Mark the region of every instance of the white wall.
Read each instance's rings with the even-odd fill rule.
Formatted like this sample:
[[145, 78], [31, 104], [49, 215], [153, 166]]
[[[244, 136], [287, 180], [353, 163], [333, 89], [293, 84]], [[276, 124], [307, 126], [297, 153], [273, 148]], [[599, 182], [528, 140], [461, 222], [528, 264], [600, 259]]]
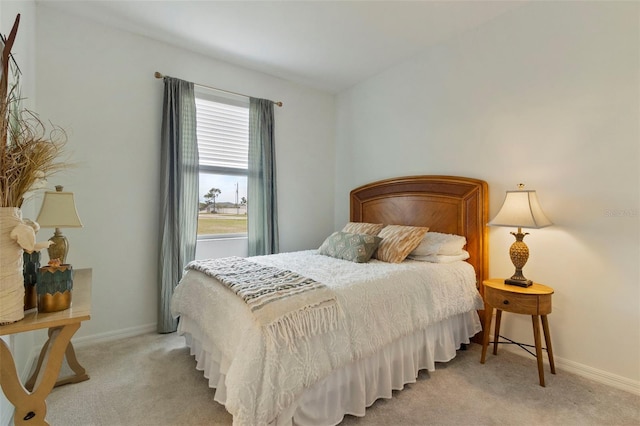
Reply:
[[[348, 191], [354, 187], [375, 180], [402, 175], [429, 174], [463, 175], [483, 179], [490, 183], [490, 216], [496, 215], [506, 192], [522, 182], [537, 190], [544, 210], [556, 226], [533, 231], [525, 240], [532, 253], [524, 275], [554, 288], [553, 311], [549, 318], [555, 353], [560, 365], [596, 375], [601, 373], [638, 393], [640, 389], [639, 153], [640, 43], [638, 2], [532, 2], [480, 27], [358, 85], [339, 95], [337, 125], [336, 224], [348, 220]], [[490, 229], [490, 275], [501, 278], [514, 272], [507, 253], [513, 238], [507, 228]], [[503, 334], [522, 342], [533, 343], [530, 318], [508, 314], [503, 321]]]
[[78, 210], [85, 228], [64, 230], [71, 244], [68, 260], [75, 268], [93, 267], [93, 302], [92, 319], [81, 327], [78, 336], [105, 336], [155, 328], [156, 318], [160, 136], [163, 82], [153, 77], [155, 71], [205, 85], [284, 102], [284, 107], [275, 110], [281, 251], [290, 251], [317, 247], [333, 228], [333, 180], [335, 96], [256, 72], [232, 66], [143, 37], [104, 26], [57, 10], [40, 2], [37, 7], [37, 75], [38, 111], [68, 131], [68, 151], [75, 166], [51, 180], [74, 192]]

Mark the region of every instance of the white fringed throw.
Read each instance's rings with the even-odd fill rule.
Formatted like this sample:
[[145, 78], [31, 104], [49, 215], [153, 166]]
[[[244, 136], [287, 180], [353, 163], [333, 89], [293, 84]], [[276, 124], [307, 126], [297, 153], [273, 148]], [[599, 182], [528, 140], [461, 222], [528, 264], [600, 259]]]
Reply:
[[325, 333], [338, 328], [340, 312], [335, 293], [323, 284], [309, 278], [303, 277], [293, 272], [252, 262], [240, 257], [228, 257], [228, 258], [194, 261], [188, 264], [186, 268], [200, 271], [215, 278], [231, 290], [245, 302], [264, 332], [267, 344], [279, 346], [281, 342], [286, 344], [289, 348], [293, 348], [297, 339]]

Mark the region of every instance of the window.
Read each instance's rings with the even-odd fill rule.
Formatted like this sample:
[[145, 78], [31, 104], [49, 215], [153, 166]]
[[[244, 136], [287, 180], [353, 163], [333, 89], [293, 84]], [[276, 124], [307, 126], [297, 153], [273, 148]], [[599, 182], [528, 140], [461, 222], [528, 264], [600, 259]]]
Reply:
[[232, 236], [247, 236], [247, 181], [249, 122], [249, 101], [245, 98], [225, 97], [196, 92], [196, 112], [199, 159], [199, 198], [200, 204], [198, 222], [198, 237], [216, 238]]

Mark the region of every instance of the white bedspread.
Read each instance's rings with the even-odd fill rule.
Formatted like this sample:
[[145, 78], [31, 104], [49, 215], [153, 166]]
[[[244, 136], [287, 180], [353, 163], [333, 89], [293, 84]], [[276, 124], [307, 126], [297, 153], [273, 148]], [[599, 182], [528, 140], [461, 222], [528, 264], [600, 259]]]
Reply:
[[222, 359], [229, 365], [220, 365], [226, 376], [226, 408], [234, 417], [234, 424], [265, 424], [271, 421], [306, 389], [326, 376], [333, 370], [350, 362], [370, 355], [384, 345], [438, 321], [460, 313], [482, 308], [483, 304], [475, 286], [475, 274], [471, 265], [465, 262], [442, 264], [412, 261], [395, 264], [373, 261], [361, 264], [340, 260], [317, 254], [315, 250], [251, 258], [256, 262], [289, 270], [323, 283], [333, 290], [345, 315], [345, 324], [341, 329], [300, 341], [293, 352], [284, 347], [267, 349], [264, 340], [247, 307], [226, 288], [200, 272], [189, 270], [176, 288], [172, 301], [172, 311], [175, 316], [184, 314], [197, 323], [222, 353]]

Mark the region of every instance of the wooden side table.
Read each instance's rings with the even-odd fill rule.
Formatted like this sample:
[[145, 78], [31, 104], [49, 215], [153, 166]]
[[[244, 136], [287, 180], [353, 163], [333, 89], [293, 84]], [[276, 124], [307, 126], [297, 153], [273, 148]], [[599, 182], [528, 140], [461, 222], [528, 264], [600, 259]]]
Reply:
[[[0, 326], [0, 335], [7, 335], [47, 328], [49, 329], [49, 338], [42, 349], [35, 372], [24, 387], [20, 381], [12, 354], [4, 341], [0, 339], [0, 385], [6, 397], [15, 406], [14, 425], [49, 425], [46, 421], [46, 398], [54, 386], [82, 381], [89, 378], [85, 371], [77, 361], [70, 339], [79, 328], [82, 321], [89, 320], [91, 311], [91, 269], [80, 269], [75, 271], [71, 307], [67, 310], [49, 313], [28, 312], [24, 319], [14, 323]], [[69, 377], [57, 380], [62, 363], [64, 357], [75, 374]]]
[[540, 330], [540, 318], [542, 323], [551, 373], [555, 375], [555, 368], [547, 314], [551, 313], [553, 288], [536, 283], [529, 287], [521, 287], [504, 284], [504, 279], [490, 279], [484, 281], [485, 314], [484, 335], [481, 359], [481, 363], [485, 364], [487, 348], [489, 344], [489, 337], [494, 307], [496, 311], [496, 320], [493, 345], [493, 354], [497, 356], [497, 346], [499, 342], [499, 335], [502, 312], [505, 311], [514, 313], [531, 315], [532, 319], [533, 330], [540, 385], [545, 387]]

